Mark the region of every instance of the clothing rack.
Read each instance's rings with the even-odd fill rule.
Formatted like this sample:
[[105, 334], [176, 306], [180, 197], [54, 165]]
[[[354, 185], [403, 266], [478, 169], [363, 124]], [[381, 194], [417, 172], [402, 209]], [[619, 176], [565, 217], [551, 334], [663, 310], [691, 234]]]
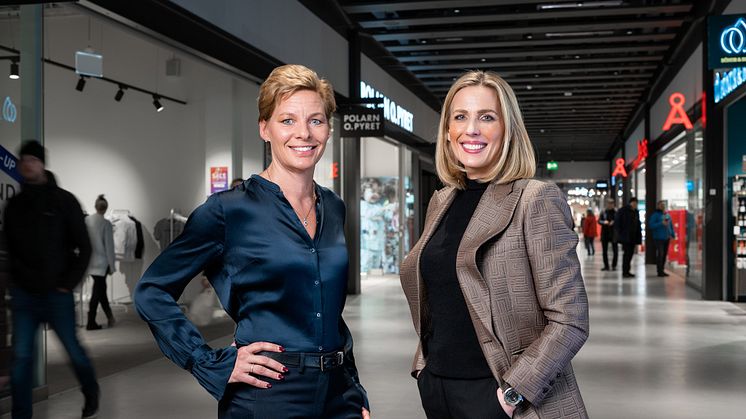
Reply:
[[169, 215], [170, 224], [169, 239], [169, 243], [173, 242], [174, 238], [174, 221], [180, 221], [186, 224], [187, 218], [172, 208]]

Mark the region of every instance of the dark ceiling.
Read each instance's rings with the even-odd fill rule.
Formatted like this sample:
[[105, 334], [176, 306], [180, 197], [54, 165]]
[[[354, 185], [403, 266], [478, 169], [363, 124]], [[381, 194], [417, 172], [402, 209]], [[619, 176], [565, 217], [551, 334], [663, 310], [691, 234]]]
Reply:
[[605, 158], [643, 101], [643, 93], [648, 91], [670, 56], [670, 50], [680, 43], [682, 28], [692, 17], [692, 1], [664, 0], [581, 1], [513, 0], [403, 1], [336, 0], [351, 22], [386, 48], [395, 58], [387, 61], [387, 70], [396, 72], [409, 71], [439, 100], [443, 99], [450, 85], [465, 69], [480, 69], [496, 71], [512, 85], [519, 99], [529, 133], [537, 149], [540, 160], [597, 160]]

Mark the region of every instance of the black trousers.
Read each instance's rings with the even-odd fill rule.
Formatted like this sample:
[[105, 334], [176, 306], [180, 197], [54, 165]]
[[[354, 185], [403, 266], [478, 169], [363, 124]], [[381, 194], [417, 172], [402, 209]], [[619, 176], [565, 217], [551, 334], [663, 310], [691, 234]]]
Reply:
[[613, 257], [611, 267], [615, 270], [617, 265], [618, 259], [618, 246], [616, 242], [612, 240], [602, 240], [602, 245], [603, 259], [604, 267], [608, 269], [610, 267], [608, 257], [608, 245], [610, 245], [613, 252]]
[[656, 259], [657, 272], [659, 275], [664, 273], [664, 268], [667, 257], [668, 250], [669, 246], [669, 240], [654, 240], [655, 243]]
[[636, 245], [634, 244], [622, 243], [623, 253], [623, 261], [622, 270], [623, 274], [628, 274], [632, 272], [630, 272], [631, 266], [631, 262], [635, 252]]
[[89, 306], [89, 323], [94, 323], [99, 302], [108, 319], [112, 317], [112, 313], [106, 292], [107, 292], [106, 276], [92, 276], [94, 282]]
[[594, 255], [595, 253], [594, 241], [594, 237], [585, 237], [584, 240], [585, 242], [585, 246], [588, 253], [588, 255]]
[[420, 374], [417, 381], [423, 407], [428, 419], [510, 419], [501, 406], [497, 397], [498, 384], [494, 378], [474, 379], [456, 379], [441, 377], [430, 373], [426, 367]]

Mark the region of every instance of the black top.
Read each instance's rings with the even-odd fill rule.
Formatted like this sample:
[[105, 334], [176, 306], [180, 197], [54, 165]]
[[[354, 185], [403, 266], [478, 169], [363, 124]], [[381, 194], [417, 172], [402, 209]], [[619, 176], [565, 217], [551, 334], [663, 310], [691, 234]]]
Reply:
[[47, 183], [40, 185], [24, 184], [21, 192], [9, 200], [4, 212], [4, 230], [11, 266], [11, 278], [14, 285], [30, 293], [43, 294], [61, 288], [72, 290], [84, 278], [92, 250], [83, 212], [76, 198], [69, 192], [58, 187], [54, 175], [47, 171]]
[[641, 226], [639, 218], [639, 211], [632, 208], [629, 204], [623, 207], [616, 213], [614, 226], [617, 234], [618, 241], [624, 244], [633, 245], [638, 245], [642, 243], [641, 234]]
[[611, 209], [605, 209], [601, 214], [598, 221], [601, 226], [601, 239], [605, 241], [610, 241], [615, 240], [614, 235], [614, 225], [602, 224], [602, 222], [607, 221], [615, 221], [616, 209]]
[[492, 375], [480, 347], [456, 274], [456, 259], [458, 248], [464, 233], [481, 198], [488, 185], [469, 180], [465, 190], [457, 192], [453, 201], [422, 253], [420, 263], [420, 268], [425, 287], [423, 299], [426, 308], [423, 319], [422, 341], [428, 369], [431, 373], [441, 376], [453, 378], [486, 378]]

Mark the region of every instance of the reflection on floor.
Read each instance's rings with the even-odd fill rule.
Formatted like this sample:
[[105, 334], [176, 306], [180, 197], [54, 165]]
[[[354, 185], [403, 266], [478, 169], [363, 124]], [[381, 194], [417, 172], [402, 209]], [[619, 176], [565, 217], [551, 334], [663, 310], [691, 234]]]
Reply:
[[[601, 254], [587, 258], [583, 249], [580, 256], [591, 306], [591, 337], [574, 362], [582, 392], [592, 418], [741, 418], [746, 409], [746, 311], [732, 303], [700, 301], [696, 292], [685, 286], [680, 277], [657, 278], [654, 266], [642, 266], [640, 256], [635, 261], [636, 278], [622, 279], [620, 272], [601, 272]], [[385, 419], [423, 419], [415, 381], [408, 376], [416, 341], [408, 311], [397, 278], [366, 279], [363, 285], [363, 295], [349, 297], [345, 316], [355, 336], [355, 349], [361, 376], [371, 398], [373, 417]], [[104, 377], [101, 381], [103, 396], [101, 418], [215, 418], [216, 402], [188, 375], [163, 358]], [[78, 418], [83, 397], [73, 389], [53, 396], [49, 400], [36, 405], [36, 418]], [[215, 345], [229, 344], [230, 337], [211, 342]]]

